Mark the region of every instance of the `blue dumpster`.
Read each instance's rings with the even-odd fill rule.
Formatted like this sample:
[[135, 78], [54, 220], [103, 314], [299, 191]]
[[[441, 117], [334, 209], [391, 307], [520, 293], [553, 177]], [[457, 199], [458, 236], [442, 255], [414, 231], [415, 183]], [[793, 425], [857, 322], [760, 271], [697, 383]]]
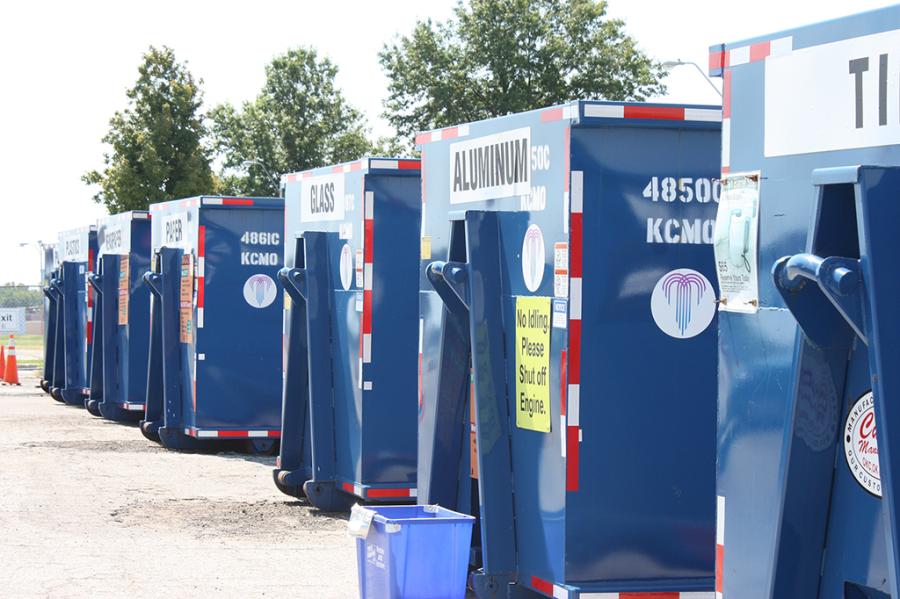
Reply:
[[717, 107], [579, 102], [421, 134], [424, 219], [421, 237], [421, 361], [418, 501], [479, 516], [471, 583], [479, 597], [534, 596], [568, 597], [675, 596], [682, 592], [711, 597], [714, 577], [716, 344], [714, 266], [711, 248], [718, 190], [721, 109]]
[[198, 197], [150, 205], [154, 268], [143, 275], [154, 296], [151, 313], [150, 354], [148, 360], [147, 403], [141, 431], [171, 449], [198, 449], [242, 446], [253, 452], [273, 451], [279, 436], [280, 412], [281, 314], [276, 279], [282, 256], [283, 200], [276, 198], [240, 198]]
[[286, 268], [280, 273], [291, 300], [285, 314], [286, 354], [281, 456], [274, 474], [276, 485], [287, 494], [306, 495], [312, 504], [327, 511], [346, 510], [358, 499], [376, 502], [416, 501], [416, 379], [418, 331], [418, 265], [421, 198], [419, 160], [368, 158], [354, 162], [286, 176]]
[[150, 294], [142, 282], [143, 274], [149, 269], [151, 234], [149, 213], [145, 211], [133, 211], [98, 219], [98, 250], [97, 272], [89, 279], [96, 292], [97, 315], [95, 319], [91, 385], [91, 395], [86, 405], [91, 412], [116, 421], [137, 421], [144, 415], [149, 338]]
[[91, 348], [92, 338], [94, 293], [87, 281], [92, 272], [97, 249], [96, 228], [92, 225], [59, 233], [59, 278], [52, 284], [57, 294], [58, 315], [56, 324], [57, 340], [54, 362], [60, 376], [54, 376], [51, 394], [57, 399], [71, 405], [83, 406], [89, 391], [88, 385], [91, 368]]
[[44, 295], [43, 307], [44, 321], [43, 368], [41, 376], [40, 385], [44, 392], [49, 393], [52, 379], [54, 356], [57, 311], [56, 304], [56, 296], [50, 285], [52, 280], [58, 276], [58, 261], [57, 244], [53, 243], [42, 246], [42, 271], [41, 288]]
[[361, 599], [465, 599], [468, 556], [474, 517], [447, 510], [439, 506], [400, 505], [394, 506], [353, 507], [349, 532], [356, 537], [359, 586]]
[[783, 598], [850, 599], [898, 597], [898, 511], [893, 432], [897, 389], [892, 378], [897, 365], [896, 272], [887, 265], [896, 253], [900, 154], [897, 67], [900, 40], [900, 7], [894, 7], [711, 48], [710, 73], [724, 77], [725, 97], [723, 135], [723, 186], [715, 248], [721, 282], [717, 487], [718, 502], [717, 589], [727, 599]]

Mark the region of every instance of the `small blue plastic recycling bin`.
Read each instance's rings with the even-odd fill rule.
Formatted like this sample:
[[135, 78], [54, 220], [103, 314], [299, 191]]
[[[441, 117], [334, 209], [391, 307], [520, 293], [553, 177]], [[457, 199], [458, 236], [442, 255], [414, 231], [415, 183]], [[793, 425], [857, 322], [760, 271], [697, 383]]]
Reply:
[[471, 538], [474, 518], [438, 506], [418, 505], [358, 507], [353, 509], [374, 512], [368, 534], [363, 538], [357, 538], [357, 557], [361, 599], [464, 599]]

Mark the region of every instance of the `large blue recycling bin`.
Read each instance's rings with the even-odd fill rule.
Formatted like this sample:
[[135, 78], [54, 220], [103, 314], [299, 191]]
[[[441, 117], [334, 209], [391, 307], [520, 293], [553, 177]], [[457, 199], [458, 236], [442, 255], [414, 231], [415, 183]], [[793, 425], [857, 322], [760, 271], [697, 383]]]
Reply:
[[898, 371], [897, 272], [898, 170], [857, 165], [900, 166], [900, 91], [897, 74], [900, 43], [900, 7], [893, 7], [711, 48], [710, 74], [723, 77], [725, 103], [722, 147], [723, 197], [719, 211], [716, 253], [717, 263], [734, 286], [732, 266], [744, 262], [744, 284], [722, 289], [720, 322], [717, 488], [717, 590], [728, 599], [791, 598], [836, 599], [900, 597], [897, 465], [897, 389], [893, 377]]
[[374, 506], [366, 508], [374, 513], [367, 537], [356, 539], [359, 586], [362, 599], [465, 599], [469, 548], [471, 540], [474, 518], [437, 506]]
[[286, 205], [286, 266], [280, 275], [291, 298], [285, 313], [285, 364], [281, 454], [274, 475], [277, 487], [290, 495], [306, 495], [312, 504], [327, 511], [347, 510], [357, 498], [375, 502], [414, 501], [416, 490], [416, 380], [418, 328], [418, 266], [421, 196], [418, 160], [367, 158], [350, 163], [289, 175], [284, 177]]
[[92, 226], [61, 232], [59, 238], [60, 277], [52, 284], [58, 295], [58, 315], [56, 325], [58, 341], [54, 355], [54, 362], [61, 376], [55, 376], [50, 393], [57, 399], [71, 405], [82, 406], [89, 393], [88, 383], [91, 370], [91, 354], [90, 349], [93, 337], [93, 324], [94, 292], [87, 281], [91, 274], [97, 249], [96, 228]]
[[237, 198], [201, 197], [151, 204], [153, 269], [143, 276], [153, 294], [146, 404], [142, 433], [171, 449], [199, 449], [238, 445], [253, 451], [265, 452], [275, 448], [279, 435], [280, 413], [281, 316], [280, 291], [276, 281], [282, 255], [283, 201], [278, 198]]
[[149, 340], [150, 294], [142, 282], [143, 274], [149, 269], [151, 233], [149, 213], [145, 211], [132, 211], [102, 218], [98, 222], [98, 255], [96, 271], [89, 279], [96, 292], [91, 385], [90, 397], [85, 406], [93, 413], [115, 421], [138, 421], [144, 414], [147, 374], [147, 360]]
[[717, 107], [630, 104], [583, 101], [420, 134], [423, 159], [423, 221], [420, 289], [422, 372], [420, 388], [419, 500], [479, 516], [472, 583], [479, 597], [531, 596], [576, 597], [592, 593], [712, 593], [714, 575], [716, 344], [714, 269], [711, 245], [718, 190], [721, 110]]

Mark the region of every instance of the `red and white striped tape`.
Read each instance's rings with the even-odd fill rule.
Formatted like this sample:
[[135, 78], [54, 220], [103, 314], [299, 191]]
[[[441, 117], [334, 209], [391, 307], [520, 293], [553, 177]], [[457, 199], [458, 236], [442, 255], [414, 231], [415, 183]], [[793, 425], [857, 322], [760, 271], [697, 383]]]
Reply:
[[372, 382], [364, 380], [364, 365], [372, 362], [373, 305], [372, 304], [374, 260], [374, 193], [367, 190], [364, 194], [363, 250], [363, 301], [361, 321], [360, 348], [360, 384], [363, 390], [372, 390]]
[[368, 488], [356, 483], [342, 482], [341, 489], [346, 492], [364, 499], [391, 499], [414, 498], [418, 495], [416, 487], [392, 488]]
[[206, 227], [203, 225], [198, 225], [198, 232], [197, 257], [197, 271], [196, 275], [197, 293], [197, 329], [202, 329], [204, 325], [205, 289], [205, 263]]
[[715, 595], [716, 599], [723, 599], [723, 594], [724, 555], [725, 533], [725, 496], [717, 496], [716, 531], [716, 546], [715, 569]]
[[311, 177], [331, 173], [348, 173], [365, 170], [421, 170], [421, 161], [417, 159], [384, 159], [366, 158], [359, 160], [333, 166], [328, 170], [316, 169], [287, 174], [283, 175], [282, 180], [286, 182], [294, 182]]
[[532, 588], [547, 596], [556, 599], [568, 599], [577, 597], [579, 599], [714, 599], [714, 593], [707, 591], [665, 591], [631, 592], [627, 591], [613, 592], [587, 592], [570, 589], [532, 575], [530, 582]]
[[464, 124], [458, 126], [445, 128], [421, 133], [417, 134], [415, 140], [415, 145], [422, 145], [427, 143], [457, 138], [461, 137], [465, 137], [469, 135], [469, 124]]
[[721, 121], [722, 113], [720, 109], [695, 108], [676, 106], [615, 105], [607, 104], [584, 104], [584, 116], [598, 118], [634, 119], [713, 122]]
[[730, 172], [730, 151], [731, 125], [732, 75], [731, 68], [742, 65], [762, 61], [768, 58], [787, 55], [793, 51], [793, 40], [791, 36], [779, 38], [755, 43], [726, 50], [722, 50], [710, 53], [709, 58], [709, 71], [722, 71], [723, 83], [722, 136], [721, 170], [724, 175]]
[[580, 419], [580, 381], [582, 322], [583, 229], [583, 171], [571, 171], [570, 177], [569, 270], [569, 310], [568, 333], [569, 341], [565, 359], [566, 381], [564, 437], [566, 464], [566, 491], [577, 491], [579, 487], [579, 451], [581, 438]]
[[207, 438], [225, 439], [246, 438], [280, 438], [281, 434], [280, 430], [222, 430], [200, 429], [193, 427], [188, 427], [184, 429], [184, 434], [196, 438], [206, 439]]

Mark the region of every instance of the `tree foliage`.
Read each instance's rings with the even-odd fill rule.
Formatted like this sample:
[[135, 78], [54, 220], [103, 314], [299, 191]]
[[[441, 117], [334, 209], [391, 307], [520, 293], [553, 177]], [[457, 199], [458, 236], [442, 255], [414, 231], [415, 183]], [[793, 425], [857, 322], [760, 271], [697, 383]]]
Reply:
[[20, 307], [24, 307], [28, 308], [42, 305], [43, 301], [43, 293], [38, 288], [25, 286], [25, 285], [9, 283], [5, 285], [0, 285], [0, 308]]
[[150, 203], [212, 192], [214, 181], [203, 139], [206, 133], [200, 109], [202, 103], [201, 80], [195, 80], [184, 63], [179, 63], [171, 49], [150, 47], [140, 66], [137, 82], [127, 93], [128, 107], [111, 118], [109, 131], [102, 140], [112, 147], [112, 152], [104, 155], [105, 168], [101, 171], [90, 171], [83, 176], [83, 181], [90, 185], [99, 185], [100, 189], [94, 197], [97, 202], [105, 204], [110, 213], [147, 208]]
[[638, 49], [635, 40], [626, 34], [623, 21], [606, 17], [606, 1], [589, 0], [472, 0], [467, 4], [460, 0], [453, 17], [446, 22], [418, 21], [412, 33], [384, 46], [378, 57], [390, 81], [385, 116], [405, 140], [420, 131], [548, 106], [580, 98], [615, 100], [640, 100], [664, 90], [661, 80], [664, 70]]
[[370, 152], [372, 148], [366, 137], [362, 118], [359, 112], [349, 105], [335, 84], [338, 69], [326, 58], [319, 58], [315, 50], [310, 48], [295, 48], [277, 57], [266, 67], [265, 85], [255, 100], [246, 103], [239, 109], [228, 103], [216, 107], [210, 113], [215, 148], [222, 161], [221, 179], [226, 192], [256, 195], [278, 194], [280, 174], [356, 159]]

